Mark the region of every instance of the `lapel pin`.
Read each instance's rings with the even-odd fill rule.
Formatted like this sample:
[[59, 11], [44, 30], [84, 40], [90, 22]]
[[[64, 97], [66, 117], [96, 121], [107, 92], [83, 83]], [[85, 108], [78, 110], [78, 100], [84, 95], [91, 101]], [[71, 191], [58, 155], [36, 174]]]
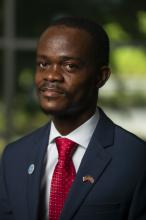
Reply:
[[35, 166], [36, 165], [32, 164], [28, 167], [28, 174], [30, 175], [34, 172]]
[[83, 177], [83, 182], [90, 182], [92, 185], [94, 182], [94, 178], [92, 176], [88, 175]]

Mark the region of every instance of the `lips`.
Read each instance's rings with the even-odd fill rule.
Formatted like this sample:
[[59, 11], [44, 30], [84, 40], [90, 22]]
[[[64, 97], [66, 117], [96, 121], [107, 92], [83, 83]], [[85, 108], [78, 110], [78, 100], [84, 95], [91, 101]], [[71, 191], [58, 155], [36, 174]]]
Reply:
[[40, 94], [44, 96], [45, 97], [56, 98], [62, 96], [66, 95], [65, 94], [64, 92], [59, 90], [55, 88], [45, 87], [43, 87], [39, 89]]

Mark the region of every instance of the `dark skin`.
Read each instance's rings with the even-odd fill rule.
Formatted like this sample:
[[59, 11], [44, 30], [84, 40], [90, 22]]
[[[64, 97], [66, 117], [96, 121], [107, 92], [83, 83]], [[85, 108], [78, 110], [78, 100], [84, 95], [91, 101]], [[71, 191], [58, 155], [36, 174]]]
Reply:
[[66, 135], [88, 120], [95, 112], [98, 95], [98, 90], [106, 81], [110, 75], [110, 71], [108, 67], [97, 68], [95, 64], [95, 59], [93, 49], [92, 39], [89, 33], [82, 29], [66, 27], [64, 26], [55, 26], [49, 28], [44, 32], [39, 41], [37, 51], [37, 66], [35, 78], [35, 82], [40, 105], [44, 112], [51, 115], [53, 121], [57, 129], [62, 135]]

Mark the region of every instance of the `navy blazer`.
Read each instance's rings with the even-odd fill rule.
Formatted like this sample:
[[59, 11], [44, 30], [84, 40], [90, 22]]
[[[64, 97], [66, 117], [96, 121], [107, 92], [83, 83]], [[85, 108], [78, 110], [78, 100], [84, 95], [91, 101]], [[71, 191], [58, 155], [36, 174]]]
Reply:
[[[132, 220], [146, 220], [146, 146], [145, 142], [116, 125], [100, 110], [100, 119], [92, 137], [86, 152], [83, 158], [75, 179], [68, 196], [61, 214], [60, 220]], [[41, 220], [44, 218], [39, 216], [41, 204], [40, 203], [41, 182], [44, 169], [44, 160], [47, 148], [50, 128], [50, 123], [13, 143], [9, 144], [5, 149], [1, 160], [0, 183], [0, 220]], [[87, 175], [94, 177], [94, 182], [87, 181], [83, 182], [83, 177]], [[31, 164], [33, 164], [32, 169], [28, 170]]]

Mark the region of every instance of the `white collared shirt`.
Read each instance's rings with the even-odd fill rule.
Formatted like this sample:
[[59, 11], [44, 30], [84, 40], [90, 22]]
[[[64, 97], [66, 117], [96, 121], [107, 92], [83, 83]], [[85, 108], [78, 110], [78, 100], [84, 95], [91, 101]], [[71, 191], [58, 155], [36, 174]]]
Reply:
[[[76, 172], [78, 171], [81, 161], [87, 148], [91, 138], [99, 120], [99, 113], [98, 109], [97, 109], [94, 115], [83, 124], [73, 131], [67, 135], [66, 136], [62, 136], [57, 130], [55, 127], [53, 122], [51, 122], [51, 126], [49, 140], [47, 152], [47, 160], [45, 173], [46, 189], [46, 194], [47, 192], [46, 199], [46, 205], [47, 209], [49, 208], [49, 204], [50, 190], [51, 182], [53, 173], [58, 160], [58, 153], [57, 148], [55, 142], [55, 138], [58, 137], [65, 137], [77, 143], [79, 145], [78, 146], [74, 154], [72, 159], [75, 167]], [[48, 214], [47, 215], [47, 219], [49, 219]], [[48, 210], [47, 214], [49, 212]]]

